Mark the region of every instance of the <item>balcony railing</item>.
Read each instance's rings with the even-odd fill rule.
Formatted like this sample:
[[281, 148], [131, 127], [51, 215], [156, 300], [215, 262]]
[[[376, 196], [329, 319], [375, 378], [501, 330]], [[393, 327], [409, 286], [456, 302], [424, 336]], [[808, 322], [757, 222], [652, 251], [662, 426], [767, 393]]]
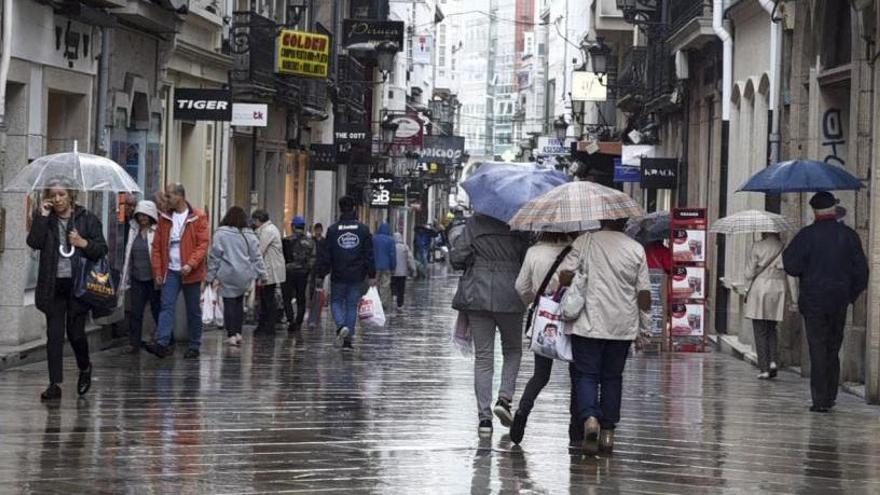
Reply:
[[365, 94], [369, 86], [366, 84], [367, 80], [367, 71], [364, 65], [355, 58], [346, 54], [337, 56], [337, 77], [338, 85], [337, 102], [345, 106], [344, 110], [358, 114], [363, 114], [365, 111]]
[[638, 46], [640, 47], [634, 47], [625, 55], [619, 72], [614, 85], [617, 100], [622, 100], [629, 97], [642, 98], [646, 97], [647, 85], [647, 58], [648, 52], [647, 47]]
[[668, 32], [671, 34], [677, 32], [688, 23], [694, 19], [701, 18], [711, 18], [712, 14], [712, 0], [668, 0], [669, 4], [669, 28]]
[[647, 64], [647, 88], [646, 101], [649, 102], [668, 94], [672, 93], [675, 86], [675, 68], [673, 59], [667, 44], [665, 41], [655, 40], [647, 48], [648, 57]]
[[325, 112], [328, 98], [327, 91], [327, 81], [322, 79], [301, 79], [301, 85], [302, 89], [301, 100], [302, 107], [313, 113], [321, 113]]

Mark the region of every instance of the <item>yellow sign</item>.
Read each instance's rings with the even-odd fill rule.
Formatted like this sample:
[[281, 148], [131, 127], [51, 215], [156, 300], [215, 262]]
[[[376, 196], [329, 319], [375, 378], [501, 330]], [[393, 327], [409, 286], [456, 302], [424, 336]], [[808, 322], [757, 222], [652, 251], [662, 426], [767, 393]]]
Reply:
[[276, 72], [282, 74], [321, 78], [327, 78], [329, 73], [330, 49], [330, 41], [328, 36], [320, 34], [293, 30], [282, 30], [277, 40], [276, 65]]

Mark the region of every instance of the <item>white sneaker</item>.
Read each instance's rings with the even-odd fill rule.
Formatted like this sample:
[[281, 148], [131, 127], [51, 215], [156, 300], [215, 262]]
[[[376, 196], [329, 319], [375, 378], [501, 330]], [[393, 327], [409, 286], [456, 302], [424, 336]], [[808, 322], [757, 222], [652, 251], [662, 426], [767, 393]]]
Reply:
[[768, 372], [762, 372], [758, 374], [757, 378], [762, 380], [766, 380], [770, 378], [770, 373]]
[[230, 345], [231, 346], [237, 346], [240, 344], [239, 343], [235, 336], [231, 336], [225, 340], [226, 344]]
[[239, 333], [238, 333], [233, 337], [236, 339], [237, 345], [240, 345], [243, 339], [242, 340], [242, 335]]
[[343, 325], [337, 332], [335, 342], [336, 346], [341, 347], [345, 339], [349, 336], [350, 332], [349, 328]]

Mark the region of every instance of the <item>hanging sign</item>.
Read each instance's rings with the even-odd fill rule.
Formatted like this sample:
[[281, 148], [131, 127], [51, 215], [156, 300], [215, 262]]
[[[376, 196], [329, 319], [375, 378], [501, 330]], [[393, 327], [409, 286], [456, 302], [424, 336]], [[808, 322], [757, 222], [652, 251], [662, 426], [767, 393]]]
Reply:
[[364, 145], [371, 145], [372, 141], [371, 129], [368, 124], [336, 124], [334, 127], [334, 139], [337, 144]]
[[394, 180], [393, 175], [389, 174], [375, 174], [370, 177], [369, 183], [371, 187], [370, 206], [372, 208], [388, 208], [391, 204], [391, 192]]
[[174, 105], [173, 118], [177, 120], [218, 121], [230, 121], [232, 117], [232, 95], [230, 90], [205, 89], [193, 88], [174, 88]]
[[276, 72], [280, 74], [320, 78], [327, 78], [329, 74], [330, 48], [330, 39], [327, 35], [302, 31], [289, 30], [285, 29], [278, 35], [276, 55]]
[[404, 45], [403, 41], [404, 37], [405, 25], [403, 21], [385, 21], [367, 20], [345, 19], [343, 23], [342, 45], [348, 47], [355, 44], [376, 44], [383, 41], [389, 41], [395, 43], [399, 51], [403, 49]]
[[394, 143], [398, 145], [422, 145], [423, 129], [421, 120], [415, 115], [403, 115], [393, 118], [392, 122], [396, 123], [398, 127], [394, 135]]
[[554, 137], [542, 136], [537, 138], [537, 146], [535, 151], [535, 155], [542, 156], [548, 156], [571, 155], [570, 141], [568, 139], [564, 142]]
[[266, 127], [268, 115], [268, 104], [233, 103], [232, 110], [232, 118], [231, 125], [238, 126]]
[[614, 158], [614, 169], [613, 182], [621, 183], [628, 182], [640, 182], [641, 178], [641, 173], [640, 168], [635, 166], [623, 165], [620, 158]]
[[667, 158], [641, 158], [641, 185], [643, 189], [674, 189], [677, 185], [678, 160]]
[[586, 71], [573, 71], [572, 76], [571, 99], [575, 101], [590, 101], [603, 102], [607, 100], [607, 87], [595, 73]]
[[310, 144], [310, 167], [312, 170], [327, 171], [337, 171], [336, 154], [336, 149], [334, 145], [330, 144]]
[[413, 37], [412, 59], [414, 64], [425, 65], [431, 65], [433, 62], [433, 36], [429, 34], [421, 34]]
[[425, 162], [431, 162], [443, 165], [453, 165], [462, 163], [462, 155], [464, 154], [465, 140], [463, 136], [438, 136], [430, 135], [424, 137], [422, 148], [421, 157]]
[[390, 194], [389, 205], [392, 207], [405, 207], [407, 200], [407, 193], [406, 188], [397, 186], [393, 186], [390, 190]]

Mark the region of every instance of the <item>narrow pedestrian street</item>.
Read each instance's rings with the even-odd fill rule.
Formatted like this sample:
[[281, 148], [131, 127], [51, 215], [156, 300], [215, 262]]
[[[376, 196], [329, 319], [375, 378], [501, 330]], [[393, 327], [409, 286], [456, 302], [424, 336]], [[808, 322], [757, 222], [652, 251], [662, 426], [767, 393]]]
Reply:
[[[71, 357], [64, 362], [68, 378], [60, 406], [48, 407], [39, 402], [39, 392], [45, 384], [45, 362], [4, 371], [0, 386], [0, 493], [475, 493], [877, 493], [880, 488], [880, 410], [844, 393], [834, 414], [808, 413], [809, 384], [794, 373], [782, 373], [776, 382], [759, 382], [751, 365], [722, 354], [637, 355], [626, 370], [623, 416], [613, 457], [586, 459], [570, 456], [567, 449], [568, 374], [564, 366], [557, 366], [550, 385], [539, 399], [521, 448], [511, 444], [497, 422], [492, 440], [478, 440], [471, 361], [457, 355], [446, 340], [455, 313], [448, 307], [456, 279], [451, 277], [413, 284], [407, 309], [390, 317], [390, 326], [357, 337], [353, 354], [333, 348], [330, 327], [306, 332], [301, 342], [284, 334], [253, 340], [249, 331], [240, 350], [223, 346], [221, 331], [207, 332], [201, 361], [183, 361], [182, 350], [163, 362], [145, 352], [131, 358], [110, 350], [95, 354], [95, 385], [86, 399], [76, 400], [72, 385], [76, 367]], [[517, 392], [521, 391], [533, 365], [526, 352]]]

